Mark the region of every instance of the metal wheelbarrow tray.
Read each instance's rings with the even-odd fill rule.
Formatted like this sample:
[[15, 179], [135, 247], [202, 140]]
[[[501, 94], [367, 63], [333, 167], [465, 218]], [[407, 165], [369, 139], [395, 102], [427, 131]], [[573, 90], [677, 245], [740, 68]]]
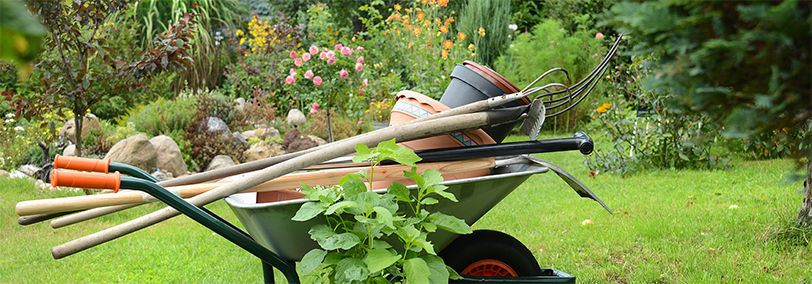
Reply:
[[[302, 204], [310, 201], [303, 199], [286, 200], [266, 203], [256, 203], [256, 193], [237, 193], [224, 199], [254, 240], [288, 261], [298, 261], [311, 249], [317, 248], [317, 244], [310, 238], [308, 232], [312, 226], [326, 222], [323, 217], [310, 220], [306, 222], [297, 222], [291, 220]], [[459, 202], [442, 201], [435, 205], [435, 210], [464, 219], [470, 226], [474, 223], [532, 175], [547, 172], [550, 168], [532, 163], [528, 159], [528, 163], [514, 164], [504, 167], [494, 169], [491, 175], [447, 181], [442, 184], [449, 186], [446, 191], [454, 193]], [[542, 269], [533, 276], [513, 277], [475, 277], [467, 276], [457, 283], [570, 283], [575, 281], [575, 277], [554, 269]], [[429, 235], [429, 239], [441, 253], [457, 237], [449, 232], [439, 231]], [[383, 192], [386, 190], [382, 189], [375, 192]]]

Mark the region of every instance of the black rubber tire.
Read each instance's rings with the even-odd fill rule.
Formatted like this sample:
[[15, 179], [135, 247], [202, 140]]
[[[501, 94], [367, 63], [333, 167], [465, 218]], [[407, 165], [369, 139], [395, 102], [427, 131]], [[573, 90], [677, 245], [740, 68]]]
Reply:
[[536, 276], [540, 274], [541, 269], [529, 249], [523, 245], [520, 241], [509, 235], [498, 231], [488, 230], [477, 230], [470, 234], [460, 236], [445, 248], [438, 254], [444, 261], [446, 265], [452, 267], [455, 271], [460, 272], [470, 265], [478, 261], [486, 259], [493, 259], [501, 261], [508, 265], [520, 276]]

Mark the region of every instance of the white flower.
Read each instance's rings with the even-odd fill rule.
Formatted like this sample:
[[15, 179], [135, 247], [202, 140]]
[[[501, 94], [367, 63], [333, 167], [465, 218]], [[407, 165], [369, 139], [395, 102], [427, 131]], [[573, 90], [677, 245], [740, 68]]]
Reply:
[[510, 27], [508, 28], [514, 31], [518, 29], [518, 26], [515, 24], [511, 24], [507, 27]]
[[25, 129], [21, 126], [17, 126], [13, 129], [16, 131], [22, 131]]
[[14, 113], [7, 113], [6, 116], [6, 118], [13, 118], [15, 116]]
[[12, 118], [8, 118], [10, 119], [6, 119], [5, 122], [5, 123], [9, 124], [14, 122], [15, 120]]

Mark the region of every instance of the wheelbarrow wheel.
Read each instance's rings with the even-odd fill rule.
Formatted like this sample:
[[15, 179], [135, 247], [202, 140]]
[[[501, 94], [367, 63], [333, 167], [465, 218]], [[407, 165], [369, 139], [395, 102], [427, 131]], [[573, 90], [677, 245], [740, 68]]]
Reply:
[[489, 230], [476, 230], [471, 234], [460, 236], [438, 254], [446, 264], [462, 275], [479, 276], [534, 276], [540, 274], [540, 267], [530, 251], [520, 241], [509, 235], [501, 232]]

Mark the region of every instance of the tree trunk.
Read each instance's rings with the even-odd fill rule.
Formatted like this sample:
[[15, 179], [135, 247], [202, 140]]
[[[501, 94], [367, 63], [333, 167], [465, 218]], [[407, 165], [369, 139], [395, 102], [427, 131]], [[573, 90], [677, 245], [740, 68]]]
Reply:
[[802, 227], [808, 226], [812, 226], [812, 159], [808, 163], [806, 180], [804, 184], [805, 192], [800, 212], [798, 218], [799, 225]]
[[76, 147], [76, 156], [81, 158], [82, 154], [82, 142], [81, 137], [82, 129], [83, 115], [78, 112], [74, 112], [75, 130], [75, 138], [74, 136]]

